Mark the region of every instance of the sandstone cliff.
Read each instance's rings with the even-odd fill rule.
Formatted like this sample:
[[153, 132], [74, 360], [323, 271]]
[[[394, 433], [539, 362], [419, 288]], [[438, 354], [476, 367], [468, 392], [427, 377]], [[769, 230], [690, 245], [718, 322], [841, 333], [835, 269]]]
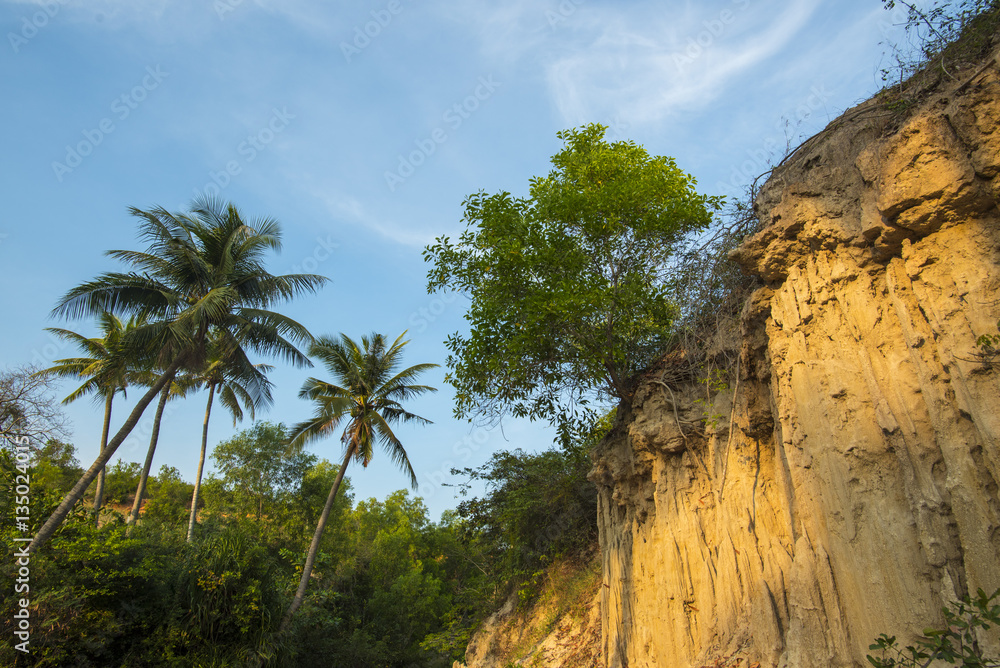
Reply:
[[[795, 667], [866, 666], [867, 646], [880, 631], [899, 635], [905, 645], [913, 632], [942, 621], [940, 607], [970, 591], [1000, 588], [1000, 370], [989, 370], [972, 358], [977, 335], [997, 332], [1000, 302], [1000, 66], [993, 62], [927, 92], [906, 120], [891, 128], [885, 107], [875, 99], [848, 112], [776, 170], [757, 201], [765, 228], [736, 251], [736, 261], [766, 284], [753, 295], [731, 344], [740, 362], [724, 389], [673, 377], [668, 362], [650, 374], [611, 436], [602, 443], [591, 479], [598, 484], [603, 576], [601, 591], [603, 665], [626, 668], [750, 664]], [[996, 650], [997, 637], [983, 639]]]

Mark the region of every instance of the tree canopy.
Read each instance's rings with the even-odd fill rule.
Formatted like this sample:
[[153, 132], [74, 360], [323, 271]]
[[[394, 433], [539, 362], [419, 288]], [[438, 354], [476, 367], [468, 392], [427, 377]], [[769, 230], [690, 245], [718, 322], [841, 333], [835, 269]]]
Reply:
[[464, 293], [472, 300], [466, 317], [471, 332], [449, 336], [448, 380], [456, 387], [456, 416], [492, 422], [506, 415], [556, 421], [592, 399], [627, 399], [631, 393], [631, 378], [661, 352], [677, 310], [672, 302], [668, 260], [683, 235], [707, 228], [721, 200], [696, 193], [694, 178], [679, 169], [672, 158], [651, 155], [632, 141], [607, 142], [603, 125], [593, 124], [557, 133], [565, 147], [551, 159], [554, 169], [546, 176], [531, 179], [528, 198], [518, 198], [507, 192], [490, 195], [480, 191], [464, 200], [466, 229], [455, 243], [445, 236], [424, 249], [424, 259], [434, 265], [428, 274], [428, 291], [452, 290]]

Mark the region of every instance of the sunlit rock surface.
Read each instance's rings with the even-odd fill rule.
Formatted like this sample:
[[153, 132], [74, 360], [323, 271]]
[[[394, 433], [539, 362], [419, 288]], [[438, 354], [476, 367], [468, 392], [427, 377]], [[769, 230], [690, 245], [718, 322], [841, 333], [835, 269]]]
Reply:
[[[757, 200], [765, 228], [734, 254], [737, 260], [766, 284], [753, 295], [730, 345], [741, 362], [728, 390], [706, 394], [706, 386], [687, 381], [667, 362], [644, 382], [631, 408], [599, 450], [591, 478], [600, 487], [599, 514], [603, 567], [601, 665], [632, 668], [743, 664], [792, 668], [866, 666], [867, 647], [881, 631], [913, 643], [912, 633], [942, 622], [941, 606], [967, 593], [1000, 588], [1000, 370], [989, 370], [973, 358], [978, 335], [997, 332], [1000, 304], [1000, 79], [996, 63], [931, 90], [899, 127], [889, 127], [885, 107], [873, 100], [851, 109], [776, 170]], [[983, 641], [997, 651], [996, 635]]]

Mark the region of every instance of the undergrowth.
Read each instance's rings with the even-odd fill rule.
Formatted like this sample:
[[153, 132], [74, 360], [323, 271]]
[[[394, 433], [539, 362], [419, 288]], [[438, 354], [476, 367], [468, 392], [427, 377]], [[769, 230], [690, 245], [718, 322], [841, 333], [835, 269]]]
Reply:
[[989, 596], [980, 588], [975, 598], [967, 596], [943, 609], [946, 625], [942, 628], [925, 630], [915, 645], [907, 646], [905, 650], [900, 648], [895, 636], [880, 635], [868, 649], [880, 652], [878, 656], [867, 655], [867, 659], [874, 668], [926, 668], [936, 662], [967, 668], [1000, 668], [1000, 657], [987, 657], [985, 650], [981, 647], [979, 633], [1000, 625], [1000, 604], [995, 603], [1000, 597], [1000, 588]]

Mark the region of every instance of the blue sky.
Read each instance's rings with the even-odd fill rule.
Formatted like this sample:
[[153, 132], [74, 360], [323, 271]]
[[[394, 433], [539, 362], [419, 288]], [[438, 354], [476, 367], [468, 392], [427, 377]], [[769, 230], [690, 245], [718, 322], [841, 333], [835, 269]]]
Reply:
[[[48, 317], [54, 303], [70, 286], [118, 266], [102, 254], [108, 249], [140, 248], [127, 208], [160, 205], [180, 212], [200, 192], [231, 200], [249, 215], [272, 215], [284, 224], [284, 251], [268, 265], [274, 273], [315, 272], [333, 279], [321, 293], [283, 308], [317, 334], [409, 333], [406, 363], [445, 362], [444, 337], [462, 327], [466, 298], [427, 294], [422, 248], [438, 236], [459, 234], [463, 198], [479, 190], [525, 194], [529, 177], [547, 173], [559, 130], [597, 121], [607, 125], [612, 139], [634, 139], [655, 155], [668, 155], [697, 178], [702, 192], [727, 195], [765, 170], [769, 161], [878, 89], [887, 41], [902, 41], [901, 15], [886, 13], [877, 0], [665, 2], [570, 0], [457, 3], [403, 0], [326, 3], [304, 0], [207, 0], [200, 2], [97, 0], [0, 0], [0, 87], [5, 101], [0, 110], [5, 146], [0, 158], [6, 212], [0, 222], [0, 302], [4, 367], [74, 355], [43, 330], [58, 325], [93, 334], [91, 322], [62, 323]], [[498, 448], [544, 449], [553, 437], [543, 426], [511, 421], [501, 430], [476, 429], [454, 419], [443, 367], [426, 380], [442, 390], [411, 407], [435, 424], [401, 431], [433, 518], [456, 503], [451, 490], [438, 486], [452, 466], [477, 466]], [[205, 395], [177, 404], [164, 425], [154, 466], [175, 465], [190, 480], [195, 473]], [[279, 367], [274, 374], [276, 402], [266, 419], [291, 423], [308, 417], [311, 406], [295, 396], [305, 377], [325, 372]], [[83, 400], [69, 407], [80, 461], [87, 467], [97, 454], [102, 408]], [[405, 477], [381, 456], [365, 471], [349, 471], [358, 499], [406, 487]], [[141, 462], [147, 445], [141, 428], [115, 457]], [[234, 433], [232, 421], [218, 409], [211, 425], [210, 445]], [[339, 442], [314, 446], [318, 455], [339, 460]]]

